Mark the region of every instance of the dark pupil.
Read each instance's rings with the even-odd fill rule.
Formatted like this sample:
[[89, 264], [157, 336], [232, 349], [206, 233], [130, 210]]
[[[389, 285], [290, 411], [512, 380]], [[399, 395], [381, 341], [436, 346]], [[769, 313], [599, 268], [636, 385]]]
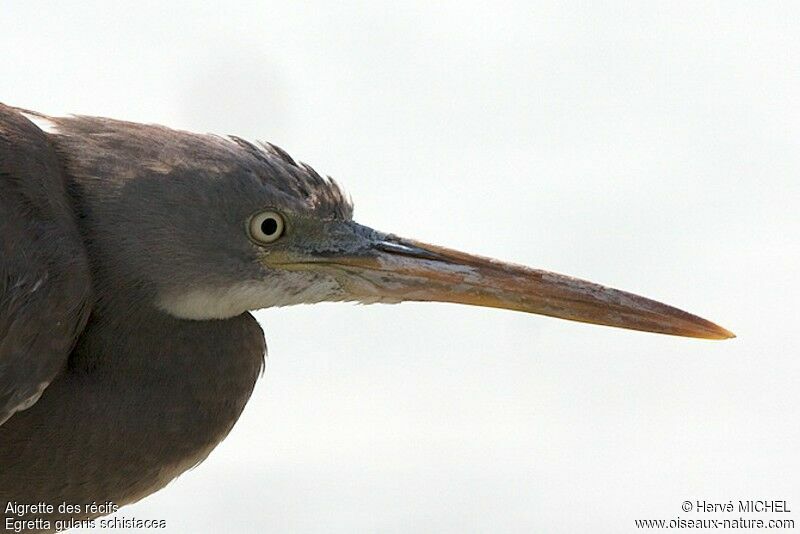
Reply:
[[277, 221], [273, 218], [266, 218], [261, 224], [261, 229], [264, 234], [268, 236], [271, 236], [276, 233], [278, 229], [278, 225]]

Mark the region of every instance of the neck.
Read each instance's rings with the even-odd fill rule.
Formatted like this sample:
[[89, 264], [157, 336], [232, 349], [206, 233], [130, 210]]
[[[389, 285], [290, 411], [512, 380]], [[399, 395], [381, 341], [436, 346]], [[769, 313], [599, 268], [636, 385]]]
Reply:
[[204, 459], [230, 430], [240, 414], [263, 367], [264, 346], [263, 333], [251, 315], [245, 314], [227, 320], [191, 321], [176, 319], [155, 309], [117, 310], [112, 300], [96, 308], [89, 325], [80, 338], [65, 371], [54, 380], [34, 406], [15, 415], [3, 425], [0, 440], [0, 501], [100, 502], [110, 500], [121, 505], [137, 500], [160, 488], [176, 476]]

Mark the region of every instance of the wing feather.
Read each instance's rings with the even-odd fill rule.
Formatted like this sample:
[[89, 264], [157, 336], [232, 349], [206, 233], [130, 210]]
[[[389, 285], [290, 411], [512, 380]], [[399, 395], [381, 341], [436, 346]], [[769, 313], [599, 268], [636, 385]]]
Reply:
[[49, 136], [16, 110], [0, 104], [0, 425], [15, 413], [33, 405], [48, 385], [66, 365], [69, 355], [86, 323], [90, 310], [91, 286], [86, 253], [69, 199], [65, 177], [57, 154], [48, 140]]

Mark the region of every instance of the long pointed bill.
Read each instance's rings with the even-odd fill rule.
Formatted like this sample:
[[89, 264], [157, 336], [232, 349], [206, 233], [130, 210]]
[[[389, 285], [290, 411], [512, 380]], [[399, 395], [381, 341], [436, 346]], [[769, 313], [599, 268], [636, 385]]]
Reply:
[[490, 259], [423, 243], [388, 236], [372, 244], [368, 253], [342, 256], [333, 255], [314, 263], [335, 267], [349, 297], [367, 302], [436, 301], [509, 309], [583, 322], [629, 329], [696, 338], [723, 339], [735, 337], [733, 333], [709, 321], [670, 306], [640, 296], [571, 277]]

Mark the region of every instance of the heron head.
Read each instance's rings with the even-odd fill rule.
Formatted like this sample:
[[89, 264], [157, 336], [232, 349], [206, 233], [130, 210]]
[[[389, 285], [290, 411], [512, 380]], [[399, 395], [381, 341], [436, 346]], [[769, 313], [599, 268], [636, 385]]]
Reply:
[[567, 276], [503, 262], [423, 243], [374, 230], [352, 221], [352, 204], [331, 179], [321, 177], [308, 166], [296, 162], [274, 145], [256, 146], [235, 138], [241, 149], [268, 165], [270, 172], [262, 177], [264, 195], [255, 194], [244, 203], [252, 206], [246, 215], [240, 211], [239, 226], [228, 239], [247, 242], [260, 275], [237, 280], [218, 288], [197, 288], [167, 301], [173, 313], [191, 318], [223, 317], [252, 309], [327, 301], [357, 301], [363, 303], [398, 303], [404, 301], [438, 301], [509, 309], [578, 321], [638, 330], [693, 337], [719, 339], [733, 337], [732, 333], [704, 319], [647, 298]]
[[734, 336], [729, 331], [696, 316], [646, 298], [574, 278], [447, 249], [373, 230], [352, 220], [352, 204], [333, 180], [324, 178], [274, 145], [250, 143], [238, 138], [221, 138], [111, 120], [80, 117], [57, 120], [57, 141], [71, 158], [68, 163], [78, 191], [79, 209], [87, 219], [88, 245], [113, 268], [98, 280], [115, 288], [127, 285], [146, 287], [156, 306], [176, 317], [200, 320], [229, 318], [254, 309], [327, 301], [356, 301], [364, 303], [415, 301], [438, 301], [508, 309], [609, 326], [692, 337], [720, 339]]

